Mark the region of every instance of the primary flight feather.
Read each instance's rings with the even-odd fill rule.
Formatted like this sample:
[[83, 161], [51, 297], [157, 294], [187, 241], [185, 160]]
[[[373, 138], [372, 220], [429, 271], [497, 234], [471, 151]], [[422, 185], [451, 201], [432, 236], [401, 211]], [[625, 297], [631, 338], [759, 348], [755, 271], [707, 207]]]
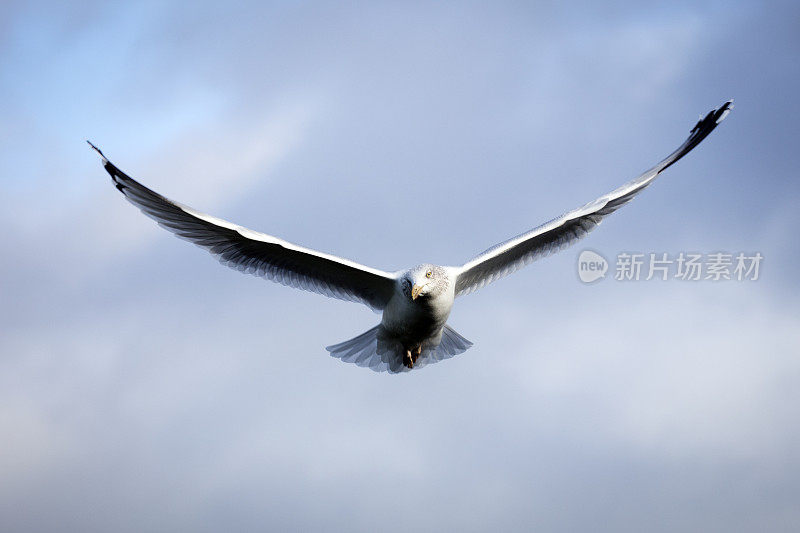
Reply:
[[116, 186], [129, 201], [167, 230], [207, 250], [228, 266], [290, 286], [345, 300], [362, 303], [382, 313], [382, 323], [355, 338], [327, 348], [333, 357], [378, 371], [403, 372], [451, 357], [468, 349], [472, 344], [448, 326], [447, 322], [455, 297], [470, 293], [521, 268], [539, 258], [564, 248], [584, 236], [604, 219], [642, 191], [663, 171], [690, 151], [715, 129], [733, 107], [730, 100], [699, 120], [684, 143], [665, 159], [635, 179], [598, 199], [489, 249], [457, 268], [426, 264], [395, 272], [381, 271], [341, 258], [306, 248], [202, 213], [171, 200], [144, 186], [120, 170], [93, 144], [88, 144], [100, 154], [104, 166]]

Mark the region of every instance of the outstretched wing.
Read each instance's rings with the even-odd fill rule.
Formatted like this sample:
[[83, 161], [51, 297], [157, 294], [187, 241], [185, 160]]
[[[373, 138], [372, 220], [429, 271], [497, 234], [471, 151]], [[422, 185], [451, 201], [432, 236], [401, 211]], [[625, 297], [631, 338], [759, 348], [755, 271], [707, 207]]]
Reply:
[[222, 263], [237, 270], [264, 277], [282, 284], [340, 299], [363, 303], [376, 310], [383, 309], [394, 292], [395, 278], [393, 274], [367, 267], [351, 261], [296, 245], [199, 212], [166, 198], [142, 185], [124, 173], [106, 158], [98, 148], [89, 143], [101, 155], [104, 167], [118, 188], [129, 201], [167, 230], [209, 251]]
[[457, 278], [455, 291], [457, 296], [470, 293], [525, 266], [534, 260], [565, 248], [584, 236], [595, 227], [607, 216], [626, 204], [651, 183], [659, 174], [697, 146], [725, 117], [733, 106], [732, 100], [710, 112], [693, 127], [687, 140], [675, 151], [655, 166], [621, 187], [583, 206], [554, 219], [530, 231], [490, 248], [462, 266]]

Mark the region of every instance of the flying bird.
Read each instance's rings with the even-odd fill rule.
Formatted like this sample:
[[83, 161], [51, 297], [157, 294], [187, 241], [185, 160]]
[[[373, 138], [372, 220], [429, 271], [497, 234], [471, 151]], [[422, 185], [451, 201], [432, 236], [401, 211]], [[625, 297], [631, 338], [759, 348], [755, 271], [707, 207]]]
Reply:
[[368, 267], [349, 260], [303, 247], [200, 212], [162, 196], [131, 178], [112, 163], [89, 141], [90, 146], [101, 156], [103, 165], [119, 191], [133, 204], [167, 230], [207, 250], [227, 266], [289, 286], [344, 300], [362, 303], [382, 314], [381, 323], [348, 341], [326, 347], [331, 355], [344, 361], [377, 371], [405, 372], [452, 357], [466, 350], [473, 344], [446, 324], [456, 297], [468, 294], [512, 273], [535, 260], [560, 250], [582, 238], [606, 217], [628, 202], [653, 182], [660, 173], [688, 153], [713, 131], [734, 106], [731, 100], [700, 118], [683, 144], [659, 163], [628, 183], [595, 200], [486, 250], [461, 266], [418, 265], [406, 270], [388, 272]]

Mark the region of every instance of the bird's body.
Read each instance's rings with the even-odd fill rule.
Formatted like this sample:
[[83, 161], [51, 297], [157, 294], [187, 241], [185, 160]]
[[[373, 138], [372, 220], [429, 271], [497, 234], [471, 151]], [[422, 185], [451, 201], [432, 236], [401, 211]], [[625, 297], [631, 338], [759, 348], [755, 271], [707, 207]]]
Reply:
[[[455, 277], [452, 269], [433, 265], [419, 265], [398, 277], [394, 293], [384, 309], [382, 315], [381, 325], [387, 336], [395, 340], [403, 346], [406, 363], [411, 352], [411, 368], [416, 361], [413, 355], [419, 356], [423, 348], [435, 347], [440, 344], [441, 336], [454, 302]], [[415, 286], [425, 290], [424, 294], [408, 297]], [[435, 285], [434, 290], [427, 291], [427, 285]], [[433, 281], [424, 276], [430, 271]]]
[[447, 322], [456, 297], [467, 294], [511, 273], [539, 258], [559, 250], [583, 237], [609, 215], [628, 202], [651, 183], [663, 171], [699, 144], [723, 120], [733, 105], [728, 102], [710, 112], [695, 125], [686, 141], [669, 156], [637, 178], [610, 193], [531, 230], [490, 248], [461, 266], [439, 266], [428, 264], [390, 273], [296, 245], [199, 212], [168, 199], [145, 187], [122, 172], [95, 147], [117, 188], [135, 205], [169, 231], [206, 249], [228, 266], [287, 285], [350, 301], [362, 303], [383, 314], [380, 324], [352, 339], [327, 348], [333, 357], [378, 371], [403, 372], [451, 357], [468, 349], [473, 344], [451, 329]]

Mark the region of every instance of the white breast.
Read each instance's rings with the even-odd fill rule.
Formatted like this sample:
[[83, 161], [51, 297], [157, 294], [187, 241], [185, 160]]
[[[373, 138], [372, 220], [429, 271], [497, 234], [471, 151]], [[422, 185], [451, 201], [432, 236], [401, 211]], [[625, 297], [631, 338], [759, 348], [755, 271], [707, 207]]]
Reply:
[[399, 285], [383, 312], [382, 324], [387, 331], [405, 342], [421, 342], [429, 338], [438, 336], [447, 321], [454, 301], [454, 290], [455, 284], [451, 282], [443, 293], [424, 299], [411, 300], [403, 291]]

